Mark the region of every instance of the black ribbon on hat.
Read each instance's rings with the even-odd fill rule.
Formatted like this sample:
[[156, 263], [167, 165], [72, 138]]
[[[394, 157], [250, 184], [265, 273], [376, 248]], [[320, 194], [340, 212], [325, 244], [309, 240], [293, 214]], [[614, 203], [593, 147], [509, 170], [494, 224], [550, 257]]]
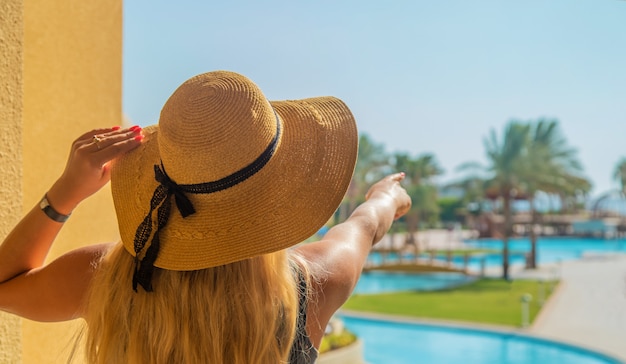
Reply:
[[[133, 291], [137, 292], [137, 285], [141, 285], [146, 292], [154, 291], [151, 282], [155, 264], [160, 248], [160, 233], [167, 223], [171, 212], [171, 197], [173, 196], [178, 210], [184, 219], [196, 212], [192, 203], [186, 194], [208, 194], [224, 190], [244, 181], [254, 175], [264, 167], [274, 154], [281, 134], [281, 124], [276, 114], [277, 131], [273, 139], [261, 155], [249, 165], [220, 180], [196, 184], [178, 184], [168, 176], [162, 163], [158, 165], [154, 165], [155, 179], [159, 184], [155, 190], [150, 202], [150, 209], [147, 215], [137, 228], [134, 239], [135, 267], [132, 282]], [[151, 235], [152, 240], [142, 259], [139, 258], [140, 253], [144, 248]], [[152, 236], [153, 222], [152, 215], [157, 209], [157, 218], [156, 229]]]

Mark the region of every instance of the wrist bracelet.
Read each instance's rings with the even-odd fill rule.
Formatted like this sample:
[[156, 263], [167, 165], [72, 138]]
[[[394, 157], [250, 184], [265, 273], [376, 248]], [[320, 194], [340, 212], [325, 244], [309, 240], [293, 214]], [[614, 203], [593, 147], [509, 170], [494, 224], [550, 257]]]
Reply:
[[66, 215], [60, 213], [53, 208], [50, 204], [47, 198], [47, 194], [45, 194], [41, 200], [39, 204], [40, 207], [43, 212], [51, 219], [57, 222], [63, 223], [64, 222], [70, 217], [71, 213]]

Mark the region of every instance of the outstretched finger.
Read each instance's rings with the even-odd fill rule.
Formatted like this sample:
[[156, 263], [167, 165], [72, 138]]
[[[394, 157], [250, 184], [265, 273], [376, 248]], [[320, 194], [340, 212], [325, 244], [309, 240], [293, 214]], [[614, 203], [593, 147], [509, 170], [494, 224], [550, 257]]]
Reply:
[[398, 182], [403, 181], [406, 176], [405, 172], [400, 172], [387, 176], [392, 180]]

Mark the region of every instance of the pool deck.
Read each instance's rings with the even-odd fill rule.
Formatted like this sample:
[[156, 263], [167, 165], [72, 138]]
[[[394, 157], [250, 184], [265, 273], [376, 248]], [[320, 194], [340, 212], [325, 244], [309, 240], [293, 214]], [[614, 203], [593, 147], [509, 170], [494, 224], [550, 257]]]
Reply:
[[558, 264], [542, 266], [535, 271], [527, 271], [519, 268], [511, 273], [514, 278], [543, 278], [550, 279], [560, 275], [561, 283], [556, 288], [552, 297], [548, 300], [533, 324], [527, 332], [544, 338], [553, 339], [598, 351], [626, 362], [626, 255], [622, 254], [589, 256], [577, 261], [566, 261]]

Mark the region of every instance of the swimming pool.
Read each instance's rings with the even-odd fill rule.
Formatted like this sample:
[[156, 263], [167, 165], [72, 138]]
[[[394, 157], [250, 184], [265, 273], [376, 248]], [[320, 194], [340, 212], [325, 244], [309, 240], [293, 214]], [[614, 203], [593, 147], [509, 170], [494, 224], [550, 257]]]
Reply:
[[474, 281], [475, 277], [468, 276], [462, 273], [412, 273], [371, 271], [362, 273], [353, 293], [360, 294], [366, 294], [396, 292], [401, 291], [428, 291], [437, 290], [454, 287]]
[[[550, 263], [559, 261], [579, 259], [586, 253], [626, 253], [626, 239], [603, 239], [587, 238], [565, 237], [542, 237], [538, 239], [537, 247], [538, 251], [537, 257], [539, 263]], [[509, 250], [513, 253], [525, 253], [530, 252], [531, 246], [529, 238], [516, 238], [509, 241]], [[502, 240], [497, 240], [487, 239], [485, 240], [470, 240], [465, 243], [476, 248], [502, 250]]]
[[[599, 254], [626, 253], [626, 239], [609, 239], [562, 237], [539, 237], [537, 244], [537, 260], [538, 264], [554, 263], [563, 261], [580, 259], [587, 254]], [[472, 255], [468, 261], [469, 270], [479, 271], [484, 263], [486, 267], [502, 265], [502, 256], [501, 252], [503, 244], [501, 240], [495, 239], [467, 240], [466, 242], [470, 247], [475, 248], [492, 250], [495, 252], [476, 254]], [[509, 261], [512, 266], [525, 264], [525, 255], [530, 252], [531, 246], [529, 238], [514, 238], [509, 241]], [[382, 256], [377, 252], [373, 252], [368, 259], [373, 264], [382, 262]], [[463, 256], [455, 256], [451, 262], [458, 267], [463, 267], [465, 263]], [[391, 253], [384, 258], [389, 261], [398, 261], [398, 254]], [[446, 261], [445, 255], [440, 255], [436, 259], [440, 261]], [[424, 253], [421, 257], [426, 260], [430, 257]], [[410, 254], [406, 259], [411, 259]]]
[[476, 364], [534, 364], [538, 363], [573, 364], [618, 364], [622, 362], [603, 354], [553, 341], [540, 339], [520, 334], [455, 327], [441, 326], [366, 318], [342, 314], [341, 318], [347, 328], [363, 340], [365, 361], [369, 364], [403, 364], [426, 363], [430, 364], [451, 363]]

